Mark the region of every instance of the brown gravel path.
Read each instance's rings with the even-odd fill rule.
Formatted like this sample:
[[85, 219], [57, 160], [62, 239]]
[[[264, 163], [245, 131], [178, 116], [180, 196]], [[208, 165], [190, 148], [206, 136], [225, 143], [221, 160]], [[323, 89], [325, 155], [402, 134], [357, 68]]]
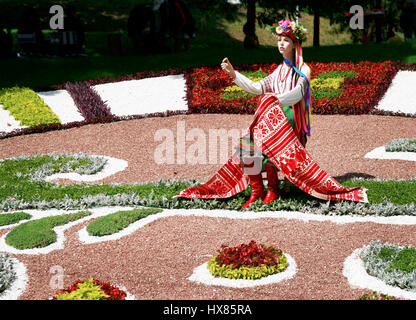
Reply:
[[[356, 299], [368, 290], [352, 289], [342, 274], [343, 261], [355, 250], [375, 239], [408, 245], [416, 246], [416, 226], [385, 225], [372, 223], [355, 223], [341, 225], [329, 222], [309, 222], [281, 219], [232, 220], [223, 218], [193, 217], [178, 217], [159, 219], [116, 241], [85, 245], [79, 241], [76, 232], [88, 223], [82, 223], [67, 230], [65, 248], [45, 255], [34, 256], [21, 254], [13, 256], [26, 264], [30, 281], [27, 289], [20, 299], [44, 299], [55, 293], [49, 286], [51, 278], [50, 267], [56, 265], [62, 266], [65, 272], [65, 286], [69, 286], [75, 279], [91, 276], [123, 286], [138, 299]], [[155, 132], [161, 128], [171, 129], [176, 139], [176, 121], [185, 121], [187, 133], [193, 128], [200, 128], [208, 135], [209, 128], [226, 129], [244, 129], [249, 123], [252, 116], [224, 115], [190, 115], [165, 118], [146, 119], [83, 127], [0, 140], [0, 158], [37, 153], [83, 152], [111, 156], [129, 161], [128, 169], [100, 182], [124, 182], [153, 181], [163, 178], [195, 179], [206, 181], [223, 163], [199, 165], [176, 164], [160, 166], [154, 162], [153, 152], [161, 142], [154, 141]], [[416, 176], [416, 165], [412, 161], [363, 159], [364, 155], [375, 148], [383, 145], [391, 139], [416, 137], [416, 119], [384, 116], [324, 116], [312, 115], [312, 135], [306, 147], [318, 164], [334, 177], [357, 175], [366, 177], [409, 178]], [[200, 285], [187, 280], [194, 268], [207, 261], [223, 243], [235, 245], [252, 240], [277, 245], [291, 255], [298, 265], [298, 272], [294, 278], [280, 283], [252, 288], [238, 289]], [[187, 142], [186, 149], [193, 143]], [[2, 229], [0, 236], [7, 231]]]

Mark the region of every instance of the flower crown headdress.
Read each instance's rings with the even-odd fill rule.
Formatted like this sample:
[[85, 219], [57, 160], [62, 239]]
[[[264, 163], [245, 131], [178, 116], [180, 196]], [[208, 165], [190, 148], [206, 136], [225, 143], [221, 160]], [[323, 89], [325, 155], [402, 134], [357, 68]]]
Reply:
[[277, 25], [275, 22], [272, 26], [269, 26], [274, 35], [278, 36], [280, 35], [289, 36], [292, 40], [297, 41], [304, 41], [306, 40], [306, 36], [307, 30], [304, 26], [300, 24], [296, 24], [296, 23], [297, 22], [286, 19], [287, 20], [280, 20]]

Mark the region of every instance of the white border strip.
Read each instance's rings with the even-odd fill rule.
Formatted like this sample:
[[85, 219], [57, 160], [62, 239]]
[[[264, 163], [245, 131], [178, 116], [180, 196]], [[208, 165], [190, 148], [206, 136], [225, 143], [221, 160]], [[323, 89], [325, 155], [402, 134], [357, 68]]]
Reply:
[[288, 265], [286, 269], [280, 273], [274, 274], [255, 280], [247, 279], [249, 280], [241, 279], [233, 279], [217, 277], [213, 276], [207, 267], [209, 263], [205, 263], [200, 266], [195, 268], [192, 275], [188, 279], [188, 280], [199, 283], [211, 286], [211, 285], [232, 287], [235, 288], [244, 288], [265, 285], [281, 282], [293, 278], [297, 271], [297, 266], [295, 261], [288, 253], [284, 253], [287, 259]]
[[377, 159], [388, 159], [399, 160], [416, 161], [416, 152], [388, 152], [385, 150], [385, 146], [381, 146], [381, 147], [376, 148], [365, 155], [364, 158]]
[[401, 298], [416, 300], [416, 291], [405, 290], [394, 286], [388, 285], [383, 281], [373, 276], [369, 275], [365, 269], [364, 264], [360, 256], [361, 253], [364, 247], [355, 250], [344, 262], [343, 273], [352, 287], [356, 287], [364, 289], [368, 289], [379, 292], [396, 297]]
[[16, 273], [16, 278], [15, 280], [10, 287], [1, 293], [0, 294], [0, 300], [17, 300], [20, 295], [26, 290], [28, 279], [27, 270], [24, 264], [12, 256], [11, 259], [12, 259], [14, 264], [13, 268]]

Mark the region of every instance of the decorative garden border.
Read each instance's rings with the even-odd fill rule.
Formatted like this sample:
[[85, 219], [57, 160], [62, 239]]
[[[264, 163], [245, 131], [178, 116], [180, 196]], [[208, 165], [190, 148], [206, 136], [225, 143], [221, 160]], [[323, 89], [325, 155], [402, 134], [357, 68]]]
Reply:
[[356, 287], [364, 289], [368, 289], [390, 295], [407, 299], [416, 300], [416, 291], [404, 290], [400, 288], [388, 285], [383, 281], [375, 277], [368, 274], [365, 269], [364, 264], [360, 257], [360, 255], [365, 246], [364, 247], [354, 250], [352, 254], [346, 258], [344, 262], [343, 269], [343, 274], [348, 280], [348, 281], [352, 287]]
[[207, 267], [208, 263], [205, 263], [199, 266], [194, 269], [192, 275], [187, 279], [190, 281], [207, 285], [213, 285], [230, 287], [237, 288], [244, 288], [272, 284], [280, 282], [291, 279], [294, 277], [297, 271], [297, 266], [295, 261], [288, 253], [284, 252], [285, 257], [286, 256], [288, 264], [287, 268], [283, 271], [279, 273], [270, 275], [256, 280], [234, 279], [225, 278], [217, 277], [213, 276]]

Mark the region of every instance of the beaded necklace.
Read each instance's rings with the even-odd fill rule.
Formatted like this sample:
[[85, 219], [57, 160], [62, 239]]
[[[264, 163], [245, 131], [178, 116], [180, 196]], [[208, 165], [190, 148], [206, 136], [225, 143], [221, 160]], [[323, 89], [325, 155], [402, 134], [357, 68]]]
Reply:
[[[279, 71], [278, 80], [278, 87], [279, 93], [280, 93], [286, 89], [286, 82], [290, 73], [291, 73], [291, 69], [290, 67], [284, 79], [280, 79], [283, 77], [281, 75], [284, 63], [283, 62], [282, 66]], [[284, 81], [284, 88], [282, 85]]]

